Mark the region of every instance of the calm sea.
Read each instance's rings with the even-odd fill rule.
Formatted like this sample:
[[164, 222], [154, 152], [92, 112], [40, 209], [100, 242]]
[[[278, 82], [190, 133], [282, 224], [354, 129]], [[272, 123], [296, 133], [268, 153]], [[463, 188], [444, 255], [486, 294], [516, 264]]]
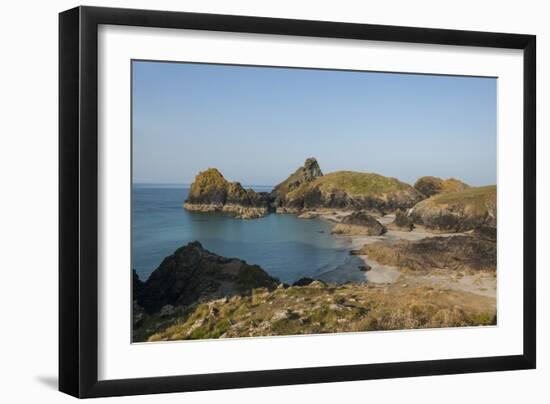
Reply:
[[[347, 241], [332, 237], [330, 233], [330, 225], [322, 220], [314, 219], [303, 220], [288, 214], [271, 214], [263, 218], [250, 220], [234, 219], [225, 214], [188, 212], [181, 207], [188, 194], [188, 189], [182, 186], [166, 185], [134, 185], [132, 193], [132, 252], [133, 266], [142, 280], [147, 279], [151, 272], [157, 268], [163, 258], [173, 253], [177, 248], [195, 240], [199, 240], [206, 249], [223, 256], [240, 258], [251, 264], [258, 264], [269, 273], [282, 281], [290, 283], [304, 276], [313, 277], [334, 268], [343, 262], [348, 256]], [[272, 187], [251, 187], [258, 191], [269, 191]]]

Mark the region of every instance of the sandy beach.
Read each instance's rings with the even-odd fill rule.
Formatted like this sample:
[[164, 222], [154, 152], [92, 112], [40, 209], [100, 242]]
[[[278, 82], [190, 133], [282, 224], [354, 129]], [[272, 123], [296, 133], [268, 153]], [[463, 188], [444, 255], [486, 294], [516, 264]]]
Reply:
[[[391, 244], [399, 240], [415, 241], [430, 237], [449, 237], [466, 233], [433, 233], [421, 228], [416, 228], [411, 231], [389, 230], [382, 236], [333, 235], [347, 243], [351, 255], [340, 265], [336, 268], [318, 275], [317, 278], [328, 283], [344, 284], [348, 282], [382, 285], [399, 284], [403, 287], [414, 286], [426, 286], [442, 290], [451, 290], [467, 292], [482, 296], [495, 298], [496, 307], [496, 274], [484, 272], [474, 273], [441, 269], [434, 271], [402, 271], [395, 267], [380, 264], [365, 255], [354, 255], [352, 252], [367, 244], [378, 242], [385, 242]], [[308, 218], [316, 217], [337, 224], [350, 212], [330, 210], [332, 211], [316, 211], [308, 212]], [[395, 220], [395, 215], [386, 215], [376, 218], [381, 224], [387, 225]]]

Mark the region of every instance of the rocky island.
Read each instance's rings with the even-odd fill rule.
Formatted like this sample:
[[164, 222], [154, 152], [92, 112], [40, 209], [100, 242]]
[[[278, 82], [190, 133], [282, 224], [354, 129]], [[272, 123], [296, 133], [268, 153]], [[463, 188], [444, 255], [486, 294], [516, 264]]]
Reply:
[[[275, 186], [270, 193], [244, 189], [239, 182], [228, 182], [216, 168], [210, 168], [198, 174], [191, 186], [188, 198], [184, 204], [184, 208], [191, 211], [206, 212], [220, 211], [229, 213], [236, 218], [249, 219], [259, 218], [271, 213], [293, 213], [302, 218], [320, 217], [340, 223], [332, 230], [338, 234], [373, 235], [377, 233], [382, 234], [386, 231], [375, 225], [376, 218], [392, 213], [396, 219], [386, 227], [394, 230], [411, 231], [417, 226], [436, 232], [461, 232], [483, 227], [496, 227], [496, 186], [473, 187], [455, 178], [443, 179], [431, 176], [420, 177], [413, 186], [396, 179], [373, 173], [342, 171], [324, 174], [315, 158], [307, 158], [303, 165], [282, 182]], [[360, 218], [357, 212], [362, 212]]]
[[282, 212], [301, 213], [313, 210], [324, 209], [338, 209], [350, 211], [365, 210], [382, 214], [399, 209], [407, 209], [426, 197], [413, 187], [394, 178], [388, 177], [373, 173], [364, 173], [349, 171], [339, 171], [323, 175], [315, 158], [308, 158], [304, 165], [282, 183], [276, 186], [272, 194], [276, 196], [276, 204], [277, 210]]
[[257, 193], [250, 189], [245, 190], [238, 182], [228, 182], [217, 169], [211, 168], [198, 174], [191, 186], [189, 196], [184, 205], [185, 209], [203, 212], [221, 211], [230, 213], [239, 218], [256, 218], [264, 216], [270, 212], [302, 214], [309, 211], [321, 209], [338, 209], [347, 211], [364, 210], [378, 214], [384, 214], [400, 209], [408, 209], [427, 197], [413, 187], [396, 179], [373, 173], [364, 173], [348, 171], [339, 171], [323, 175], [316, 158], [307, 158], [305, 163], [286, 179], [275, 187], [271, 193]]
[[271, 209], [269, 194], [265, 193], [258, 193], [251, 189], [244, 189], [239, 182], [228, 182], [216, 168], [210, 168], [205, 171], [199, 173], [196, 177], [190, 188], [188, 199], [184, 202], [184, 208], [190, 211], [207, 212], [226, 212], [238, 218], [249, 219], [262, 217], [269, 213]]

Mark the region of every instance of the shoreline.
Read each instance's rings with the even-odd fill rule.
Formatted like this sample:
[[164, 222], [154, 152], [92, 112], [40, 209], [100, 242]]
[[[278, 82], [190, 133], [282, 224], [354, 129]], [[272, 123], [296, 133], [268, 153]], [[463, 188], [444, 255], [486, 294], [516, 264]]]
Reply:
[[[335, 268], [318, 274], [314, 278], [328, 283], [343, 284], [350, 282], [379, 285], [391, 285], [400, 283], [402, 287], [415, 286], [423, 286], [440, 289], [471, 293], [481, 296], [494, 298], [496, 308], [496, 273], [481, 271], [474, 273], [467, 271], [458, 271], [441, 269], [423, 272], [403, 271], [394, 266], [384, 265], [370, 259], [365, 255], [351, 255], [352, 252], [359, 249], [365, 245], [381, 241], [391, 244], [400, 240], [415, 241], [430, 237], [450, 237], [460, 235], [464, 235], [468, 233], [439, 233], [429, 232], [422, 228], [409, 231], [404, 231], [388, 229], [386, 234], [378, 236], [352, 235], [333, 234], [332, 236], [347, 242], [350, 255], [344, 262]], [[330, 210], [330, 212], [314, 211], [309, 213], [308, 217], [324, 220], [336, 224], [352, 212]], [[380, 223], [386, 226], [394, 220], [395, 215], [390, 214], [376, 218]], [[361, 271], [361, 267], [371, 268], [367, 271]]]

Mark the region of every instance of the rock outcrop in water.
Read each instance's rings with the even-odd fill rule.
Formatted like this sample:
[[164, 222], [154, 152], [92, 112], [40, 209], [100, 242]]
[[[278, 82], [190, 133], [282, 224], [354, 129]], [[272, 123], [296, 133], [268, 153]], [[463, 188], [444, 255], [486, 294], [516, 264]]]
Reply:
[[204, 212], [220, 211], [232, 213], [239, 218], [259, 218], [272, 211], [293, 213], [305, 215], [309, 210], [330, 209], [354, 211], [363, 210], [384, 214], [399, 209], [409, 209], [426, 196], [411, 186], [396, 179], [372, 173], [365, 173], [346, 171], [340, 171], [323, 175], [316, 158], [308, 158], [305, 163], [286, 179], [275, 187], [271, 193], [257, 193], [251, 189], [246, 190], [237, 182], [228, 182], [217, 169], [211, 168], [198, 174], [191, 187], [189, 196], [183, 207], [189, 210]]
[[250, 265], [239, 259], [222, 257], [204, 249], [200, 243], [196, 241], [178, 249], [171, 255], [165, 258], [160, 265], [150, 276], [146, 282], [141, 282], [134, 271], [134, 300], [149, 314], [159, 312], [165, 305], [178, 306], [186, 306], [197, 302], [245, 294], [258, 287], [274, 288], [280, 283], [277, 279], [270, 276], [261, 268], [256, 265]]
[[[396, 212], [396, 220], [388, 226], [394, 230], [412, 230], [416, 224], [435, 231], [448, 232], [462, 232], [482, 226], [496, 227], [496, 186], [472, 187], [454, 178], [443, 180], [436, 177], [421, 177], [413, 187], [396, 179], [373, 173], [366, 173], [347, 171], [339, 171], [323, 175], [316, 158], [308, 158], [305, 163], [286, 179], [275, 187], [271, 193], [258, 193], [251, 189], [244, 189], [239, 182], [228, 182], [217, 169], [211, 168], [199, 173], [191, 186], [188, 198], [184, 204], [184, 208], [191, 211], [206, 212], [227, 212], [238, 218], [252, 219], [262, 217], [273, 211], [298, 214], [302, 218], [318, 217], [321, 211], [334, 210], [357, 211], [365, 211], [376, 215]], [[345, 227], [343, 223], [335, 232], [358, 234], [355, 228]], [[375, 234], [376, 230], [370, 230], [370, 235]]]
[[184, 208], [191, 211], [208, 212], [226, 212], [231, 214], [238, 218], [249, 219], [262, 217], [266, 215], [270, 212], [270, 198], [268, 193], [258, 193], [251, 189], [244, 189], [239, 182], [228, 182], [216, 168], [210, 168], [205, 171], [199, 173], [192, 184], [190, 190], [188, 198], [184, 204]]
[[461, 232], [470, 230], [480, 227], [496, 227], [497, 212], [496, 199], [496, 186], [488, 186], [484, 187], [473, 187], [457, 192], [435, 195], [415, 205], [411, 210], [409, 216], [415, 224], [421, 225], [431, 230], [447, 232]]
[[385, 234], [387, 231], [386, 227], [384, 226], [373, 217], [364, 211], [358, 211], [350, 214], [342, 219], [341, 223], [336, 224], [332, 230], [332, 234], [362, 235], [371, 236], [377, 236]]

